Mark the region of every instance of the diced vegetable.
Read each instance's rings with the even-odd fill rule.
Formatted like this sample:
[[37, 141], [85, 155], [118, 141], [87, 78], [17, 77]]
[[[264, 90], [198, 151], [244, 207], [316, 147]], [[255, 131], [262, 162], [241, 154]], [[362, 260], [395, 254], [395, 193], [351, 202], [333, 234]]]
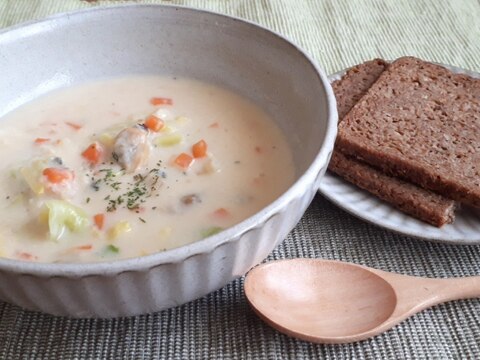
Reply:
[[200, 141], [193, 145], [192, 147], [192, 151], [194, 158], [201, 158], [206, 156], [207, 152], [207, 144], [204, 140], [200, 140]]
[[155, 145], [161, 146], [164, 147], [170, 147], [181, 143], [183, 139], [183, 137], [179, 134], [168, 134], [170, 135], [166, 135], [156, 138], [154, 141]]
[[98, 214], [94, 215], [94, 222], [96, 226], [99, 230], [103, 230], [102, 229], [104, 225], [105, 215], [103, 214]]
[[192, 164], [194, 160], [191, 156], [185, 153], [182, 153], [176, 157], [174, 161], [174, 163], [178, 166], [183, 169], [188, 169]]
[[65, 121], [65, 124], [69, 126], [75, 130], [80, 130], [83, 126], [73, 122]]
[[75, 247], [76, 250], [91, 250], [93, 247], [93, 245], [89, 244], [87, 245], [83, 245]]
[[144, 124], [149, 130], [156, 132], [160, 131], [164, 126], [164, 122], [160, 119], [157, 117], [153, 115], [150, 115], [146, 120]]
[[124, 233], [129, 233], [132, 229], [130, 223], [127, 221], [120, 221], [108, 230], [107, 237], [108, 235], [109, 240], [114, 240]]
[[171, 134], [176, 132], [177, 130], [174, 126], [167, 124], [161, 129], [161, 133], [167, 134]]
[[93, 143], [82, 153], [82, 157], [84, 157], [87, 161], [93, 165], [95, 165], [99, 163], [101, 159], [103, 152], [103, 150], [101, 146], [100, 146], [97, 142]]
[[62, 200], [50, 200], [45, 203], [48, 213], [48, 221], [50, 236], [53, 240], [59, 240], [67, 229], [73, 232], [82, 232], [90, 226], [90, 222], [86, 213], [82, 209]]
[[207, 237], [212, 236], [224, 230], [223, 229], [222, 227], [213, 226], [205, 229], [201, 231], [201, 234], [202, 238], [206, 238]]
[[210, 158], [206, 160], [201, 169], [197, 173], [197, 174], [202, 175], [209, 175], [220, 171], [220, 169], [215, 165], [213, 160]]
[[48, 168], [45, 168], [42, 173], [47, 179], [50, 183], [54, 184], [63, 183], [61, 182], [72, 180], [74, 176], [72, 171], [69, 170], [64, 168], [57, 168], [52, 167]]
[[180, 125], [184, 125], [190, 122], [190, 118], [189, 118], [185, 116], [179, 116], [175, 118], [175, 123], [179, 124]]
[[107, 255], [118, 254], [120, 250], [119, 247], [115, 246], [116, 245], [108, 244], [104, 249], [104, 254]]
[[25, 181], [33, 192], [34, 194], [38, 195], [43, 194], [45, 190], [42, 182], [41, 182], [43, 170], [46, 164], [46, 160], [35, 160], [29, 165], [31, 166], [20, 168], [20, 172]]
[[25, 260], [30, 261], [38, 259], [38, 257], [30, 253], [26, 252], [20, 252], [17, 254], [17, 258], [22, 259], [20, 260]]
[[164, 107], [160, 108], [158, 108], [154, 113], [153, 115], [160, 119], [164, 121], [167, 120], [171, 119], [173, 115], [172, 114], [171, 110]]
[[170, 237], [172, 232], [172, 228], [170, 227], [164, 227], [160, 229], [159, 233], [159, 237], [161, 241], [165, 241], [166, 240]]
[[115, 138], [112, 134], [108, 133], [103, 133], [98, 136], [98, 141], [103, 145], [107, 147], [113, 146], [114, 142], [114, 138]]
[[158, 97], [154, 97], [150, 99], [150, 102], [151, 104], [156, 106], [161, 105], [173, 105], [173, 103], [172, 99], [168, 98]]
[[36, 138], [34, 142], [36, 143], [34, 144], [42, 144], [50, 141], [50, 139], [48, 138]]
[[218, 208], [213, 212], [213, 216], [219, 219], [223, 219], [227, 218], [231, 215], [229, 211], [227, 209], [223, 208]]

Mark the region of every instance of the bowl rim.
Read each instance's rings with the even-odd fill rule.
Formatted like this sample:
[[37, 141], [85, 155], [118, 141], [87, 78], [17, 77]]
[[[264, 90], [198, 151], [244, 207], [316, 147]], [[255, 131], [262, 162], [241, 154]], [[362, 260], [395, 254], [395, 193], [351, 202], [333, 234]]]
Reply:
[[150, 8], [153, 12], [160, 8], [167, 8], [194, 13], [202, 13], [214, 18], [218, 17], [235, 22], [239, 22], [280, 39], [294, 51], [298, 53], [306, 59], [325, 89], [327, 104], [327, 123], [323, 144], [319, 151], [304, 173], [285, 191], [273, 201], [259, 211], [240, 222], [215, 235], [172, 249], [143, 256], [108, 261], [77, 263], [54, 263], [32, 262], [0, 257], [0, 271], [25, 275], [32, 275], [44, 277], [81, 277], [99, 275], [108, 276], [125, 272], [142, 271], [161, 265], [178, 263], [196, 255], [211, 253], [218, 247], [226, 243], [239, 240], [242, 234], [253, 229], [260, 227], [292, 200], [298, 192], [303, 192], [308, 185], [315, 182], [323, 164], [325, 166], [332, 151], [337, 131], [337, 113], [335, 97], [327, 76], [312, 57], [305, 51], [285, 36], [252, 21], [212, 11], [192, 7], [169, 4], [124, 4], [111, 6], [102, 6], [59, 13], [37, 20], [33, 20], [14, 25], [0, 30], [0, 43], [11, 37], [13, 39], [28, 36], [32, 33], [43, 31], [51, 22], [62, 21], [66, 23], [72, 19], [84, 16], [94, 16], [99, 13], [111, 11], [131, 11], [140, 8]]

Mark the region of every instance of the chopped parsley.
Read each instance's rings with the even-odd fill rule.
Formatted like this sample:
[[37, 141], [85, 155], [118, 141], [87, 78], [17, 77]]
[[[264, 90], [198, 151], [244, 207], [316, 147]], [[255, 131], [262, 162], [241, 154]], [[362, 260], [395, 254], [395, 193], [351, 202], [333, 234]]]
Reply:
[[97, 192], [101, 187], [108, 187], [113, 192], [117, 192], [117, 194], [109, 194], [103, 200], [107, 202], [106, 209], [107, 213], [115, 211], [121, 206], [130, 210], [139, 211], [141, 204], [145, 203], [147, 198], [151, 197], [159, 194], [153, 194], [159, 189], [159, 179], [167, 177], [165, 171], [158, 169], [161, 165], [161, 161], [156, 163], [158, 167], [150, 170], [145, 173], [136, 173], [130, 181], [126, 181], [125, 173], [123, 170], [117, 172], [110, 168], [101, 169], [99, 172], [100, 177], [96, 178], [92, 177], [91, 187]]

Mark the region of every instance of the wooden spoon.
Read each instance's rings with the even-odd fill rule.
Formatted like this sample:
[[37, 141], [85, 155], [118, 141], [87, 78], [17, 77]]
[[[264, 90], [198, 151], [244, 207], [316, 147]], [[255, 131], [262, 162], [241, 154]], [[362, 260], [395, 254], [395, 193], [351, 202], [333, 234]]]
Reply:
[[449, 279], [435, 279], [409, 276], [386, 272], [354, 264], [334, 261], [311, 259], [296, 259], [271, 262], [254, 268], [247, 276], [244, 287], [247, 298], [255, 311], [262, 319], [273, 327], [290, 336], [317, 343], [347, 343], [366, 339], [384, 332], [413, 314], [429, 307], [446, 301], [476, 297], [480, 297], [480, 276]]

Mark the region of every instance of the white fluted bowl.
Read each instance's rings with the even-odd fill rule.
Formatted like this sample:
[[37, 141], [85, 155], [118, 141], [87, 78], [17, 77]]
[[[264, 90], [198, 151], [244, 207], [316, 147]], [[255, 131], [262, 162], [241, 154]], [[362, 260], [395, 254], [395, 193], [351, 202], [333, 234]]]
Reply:
[[110, 262], [79, 264], [50, 264], [0, 259], [0, 299], [29, 309], [75, 317], [115, 317], [151, 312], [179, 305], [200, 297], [223, 286], [263, 260], [298, 222], [317, 190], [319, 180], [324, 174], [334, 143], [337, 116], [334, 96], [326, 76], [304, 52], [281, 36], [249, 22], [209, 12], [187, 8], [135, 5], [101, 8], [59, 15], [0, 32], [0, 116], [51, 90], [94, 79], [132, 74], [174, 74], [195, 78], [226, 87], [253, 100], [270, 114], [288, 136], [296, 165], [296, 181], [285, 193], [252, 217], [218, 234], [187, 246], [147, 256]]

